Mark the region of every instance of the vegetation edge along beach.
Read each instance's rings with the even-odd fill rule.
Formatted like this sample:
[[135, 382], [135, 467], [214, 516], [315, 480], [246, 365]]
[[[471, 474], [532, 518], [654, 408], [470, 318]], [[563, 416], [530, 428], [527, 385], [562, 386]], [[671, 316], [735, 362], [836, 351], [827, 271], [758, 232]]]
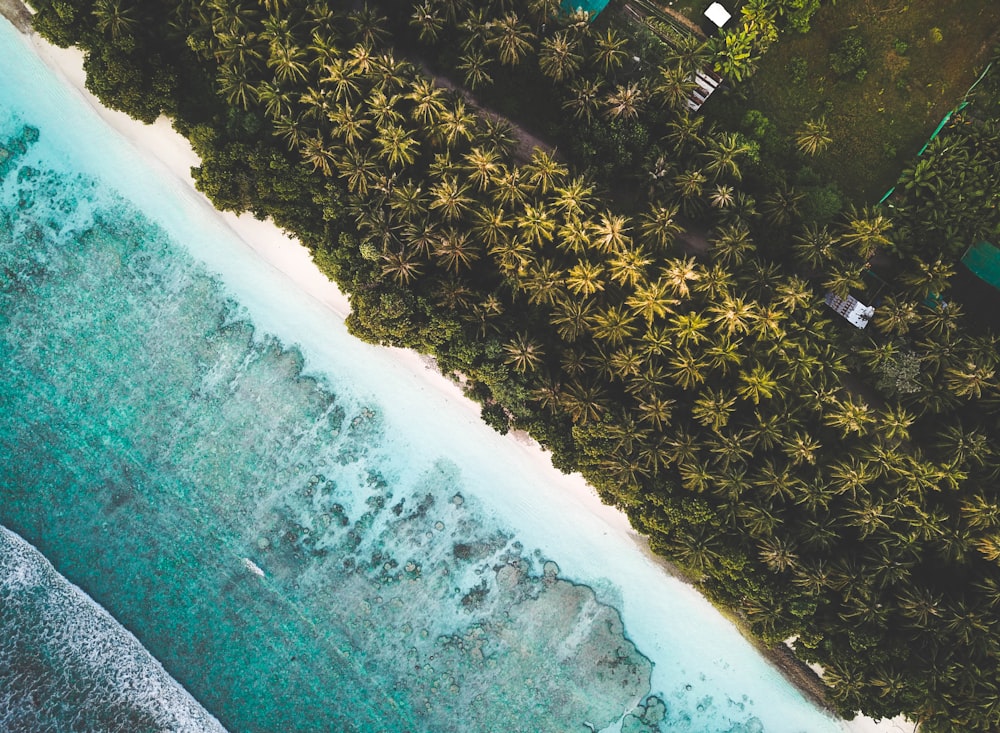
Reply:
[[[990, 731], [1000, 725], [999, 674], [1000, 539], [997, 352], [988, 291], [959, 262], [968, 247], [1000, 239], [995, 179], [1000, 152], [998, 76], [968, 70], [980, 82], [922, 155], [908, 166], [885, 207], [845, 202], [808, 164], [834, 142], [821, 113], [785, 141], [768, 134], [766, 110], [728, 122], [688, 111], [698, 73], [710, 67], [728, 79], [734, 98], [762, 55], [782, 34], [806, 33], [819, 4], [792, 0], [748, 1], [737, 26], [709, 42], [608, 10], [595, 20], [542, 0], [475, 4], [458, 0], [407, 3], [405, 14], [370, 2], [335, 12], [324, 3], [120, 0], [38, 1], [33, 25], [47, 40], [84, 49], [89, 88], [108, 105], [149, 123], [166, 112], [202, 159], [194, 178], [220, 209], [269, 217], [309, 247], [317, 264], [351, 296], [350, 329], [365, 339], [429, 352], [447, 374], [461, 374], [494, 428], [525, 430], [551, 451], [557, 468], [580, 471], [651, 543], [767, 645], [794, 636], [797, 658], [822, 665], [829, 702], [844, 716], [905, 714], [927, 731]], [[825, 295], [878, 303], [869, 328], [855, 329], [822, 303]]]

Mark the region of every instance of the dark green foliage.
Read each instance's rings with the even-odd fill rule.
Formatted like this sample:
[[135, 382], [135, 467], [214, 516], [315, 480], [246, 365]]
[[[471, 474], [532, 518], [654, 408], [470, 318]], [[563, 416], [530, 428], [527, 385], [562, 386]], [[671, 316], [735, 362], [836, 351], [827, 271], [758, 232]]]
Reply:
[[864, 71], [867, 63], [867, 52], [863, 38], [853, 33], [845, 36], [830, 54], [829, 61], [831, 69], [841, 77], [855, 76]]

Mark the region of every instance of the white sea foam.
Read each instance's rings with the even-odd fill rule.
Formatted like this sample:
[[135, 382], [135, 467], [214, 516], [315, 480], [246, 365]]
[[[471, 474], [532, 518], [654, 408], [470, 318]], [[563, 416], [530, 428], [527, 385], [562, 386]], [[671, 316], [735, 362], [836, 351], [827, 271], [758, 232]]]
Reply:
[[[52, 730], [68, 729], [68, 720], [57, 716], [69, 697], [73, 699], [76, 729], [102, 730], [106, 733], [134, 733], [135, 720], [147, 722], [163, 733], [208, 733], [225, 730], [220, 723], [197, 703], [130, 634], [84, 592], [61, 577], [36, 549], [8, 529], [0, 527], [0, 676], [0, 729], [7, 731]], [[35, 664], [29, 668], [25, 648]]]

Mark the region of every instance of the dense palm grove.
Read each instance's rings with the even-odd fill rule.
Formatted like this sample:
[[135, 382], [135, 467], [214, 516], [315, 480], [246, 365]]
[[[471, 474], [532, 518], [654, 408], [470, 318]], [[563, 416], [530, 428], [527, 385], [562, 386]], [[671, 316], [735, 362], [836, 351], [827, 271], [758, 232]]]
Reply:
[[[1000, 539], [997, 340], [986, 328], [968, 324], [947, 289], [963, 246], [997, 235], [997, 90], [987, 78], [968, 111], [905, 174], [890, 210], [851, 208], [832, 223], [810, 214], [803, 198], [742, 134], [717, 128], [686, 109], [692, 71], [714, 61], [730, 74], [788, 25], [804, 30], [816, 3], [787, 0], [749, 2], [745, 27], [707, 46], [583, 16], [562, 14], [553, 0], [437, 0], [344, 6], [292, 0], [37, 0], [36, 27], [54, 41], [87, 49], [88, 84], [108, 103], [147, 120], [169, 112], [203, 158], [196, 180], [220, 207], [272, 217], [310, 247], [318, 264], [352, 294], [351, 330], [371, 341], [411, 346], [434, 354], [444, 371], [463, 373], [489, 424], [526, 430], [551, 449], [558, 467], [581, 470], [607, 501], [623, 509], [656, 549], [679, 565], [769, 644], [795, 635], [799, 657], [821, 663], [837, 710], [881, 716], [905, 712], [929, 731], [991, 731], [1000, 726]], [[871, 261], [886, 279], [873, 328], [856, 332], [822, 305], [823, 292], [865, 292]], [[530, 149], [517, 129], [460, 87], [503, 109], [547, 105], [539, 116], [562, 150]], [[809, 155], [828, 143], [820, 121], [789, 144]]]

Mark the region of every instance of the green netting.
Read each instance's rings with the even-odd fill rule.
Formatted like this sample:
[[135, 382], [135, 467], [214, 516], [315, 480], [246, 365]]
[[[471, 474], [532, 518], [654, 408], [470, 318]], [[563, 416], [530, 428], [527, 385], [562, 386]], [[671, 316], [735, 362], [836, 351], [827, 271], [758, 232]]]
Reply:
[[562, 5], [562, 9], [566, 12], [570, 13], [581, 8], [591, 14], [592, 18], [597, 16], [608, 4], [611, 0], [563, 0]]
[[981, 241], [970, 248], [962, 258], [962, 263], [979, 278], [995, 288], [1000, 289], [1000, 249], [985, 241]]

